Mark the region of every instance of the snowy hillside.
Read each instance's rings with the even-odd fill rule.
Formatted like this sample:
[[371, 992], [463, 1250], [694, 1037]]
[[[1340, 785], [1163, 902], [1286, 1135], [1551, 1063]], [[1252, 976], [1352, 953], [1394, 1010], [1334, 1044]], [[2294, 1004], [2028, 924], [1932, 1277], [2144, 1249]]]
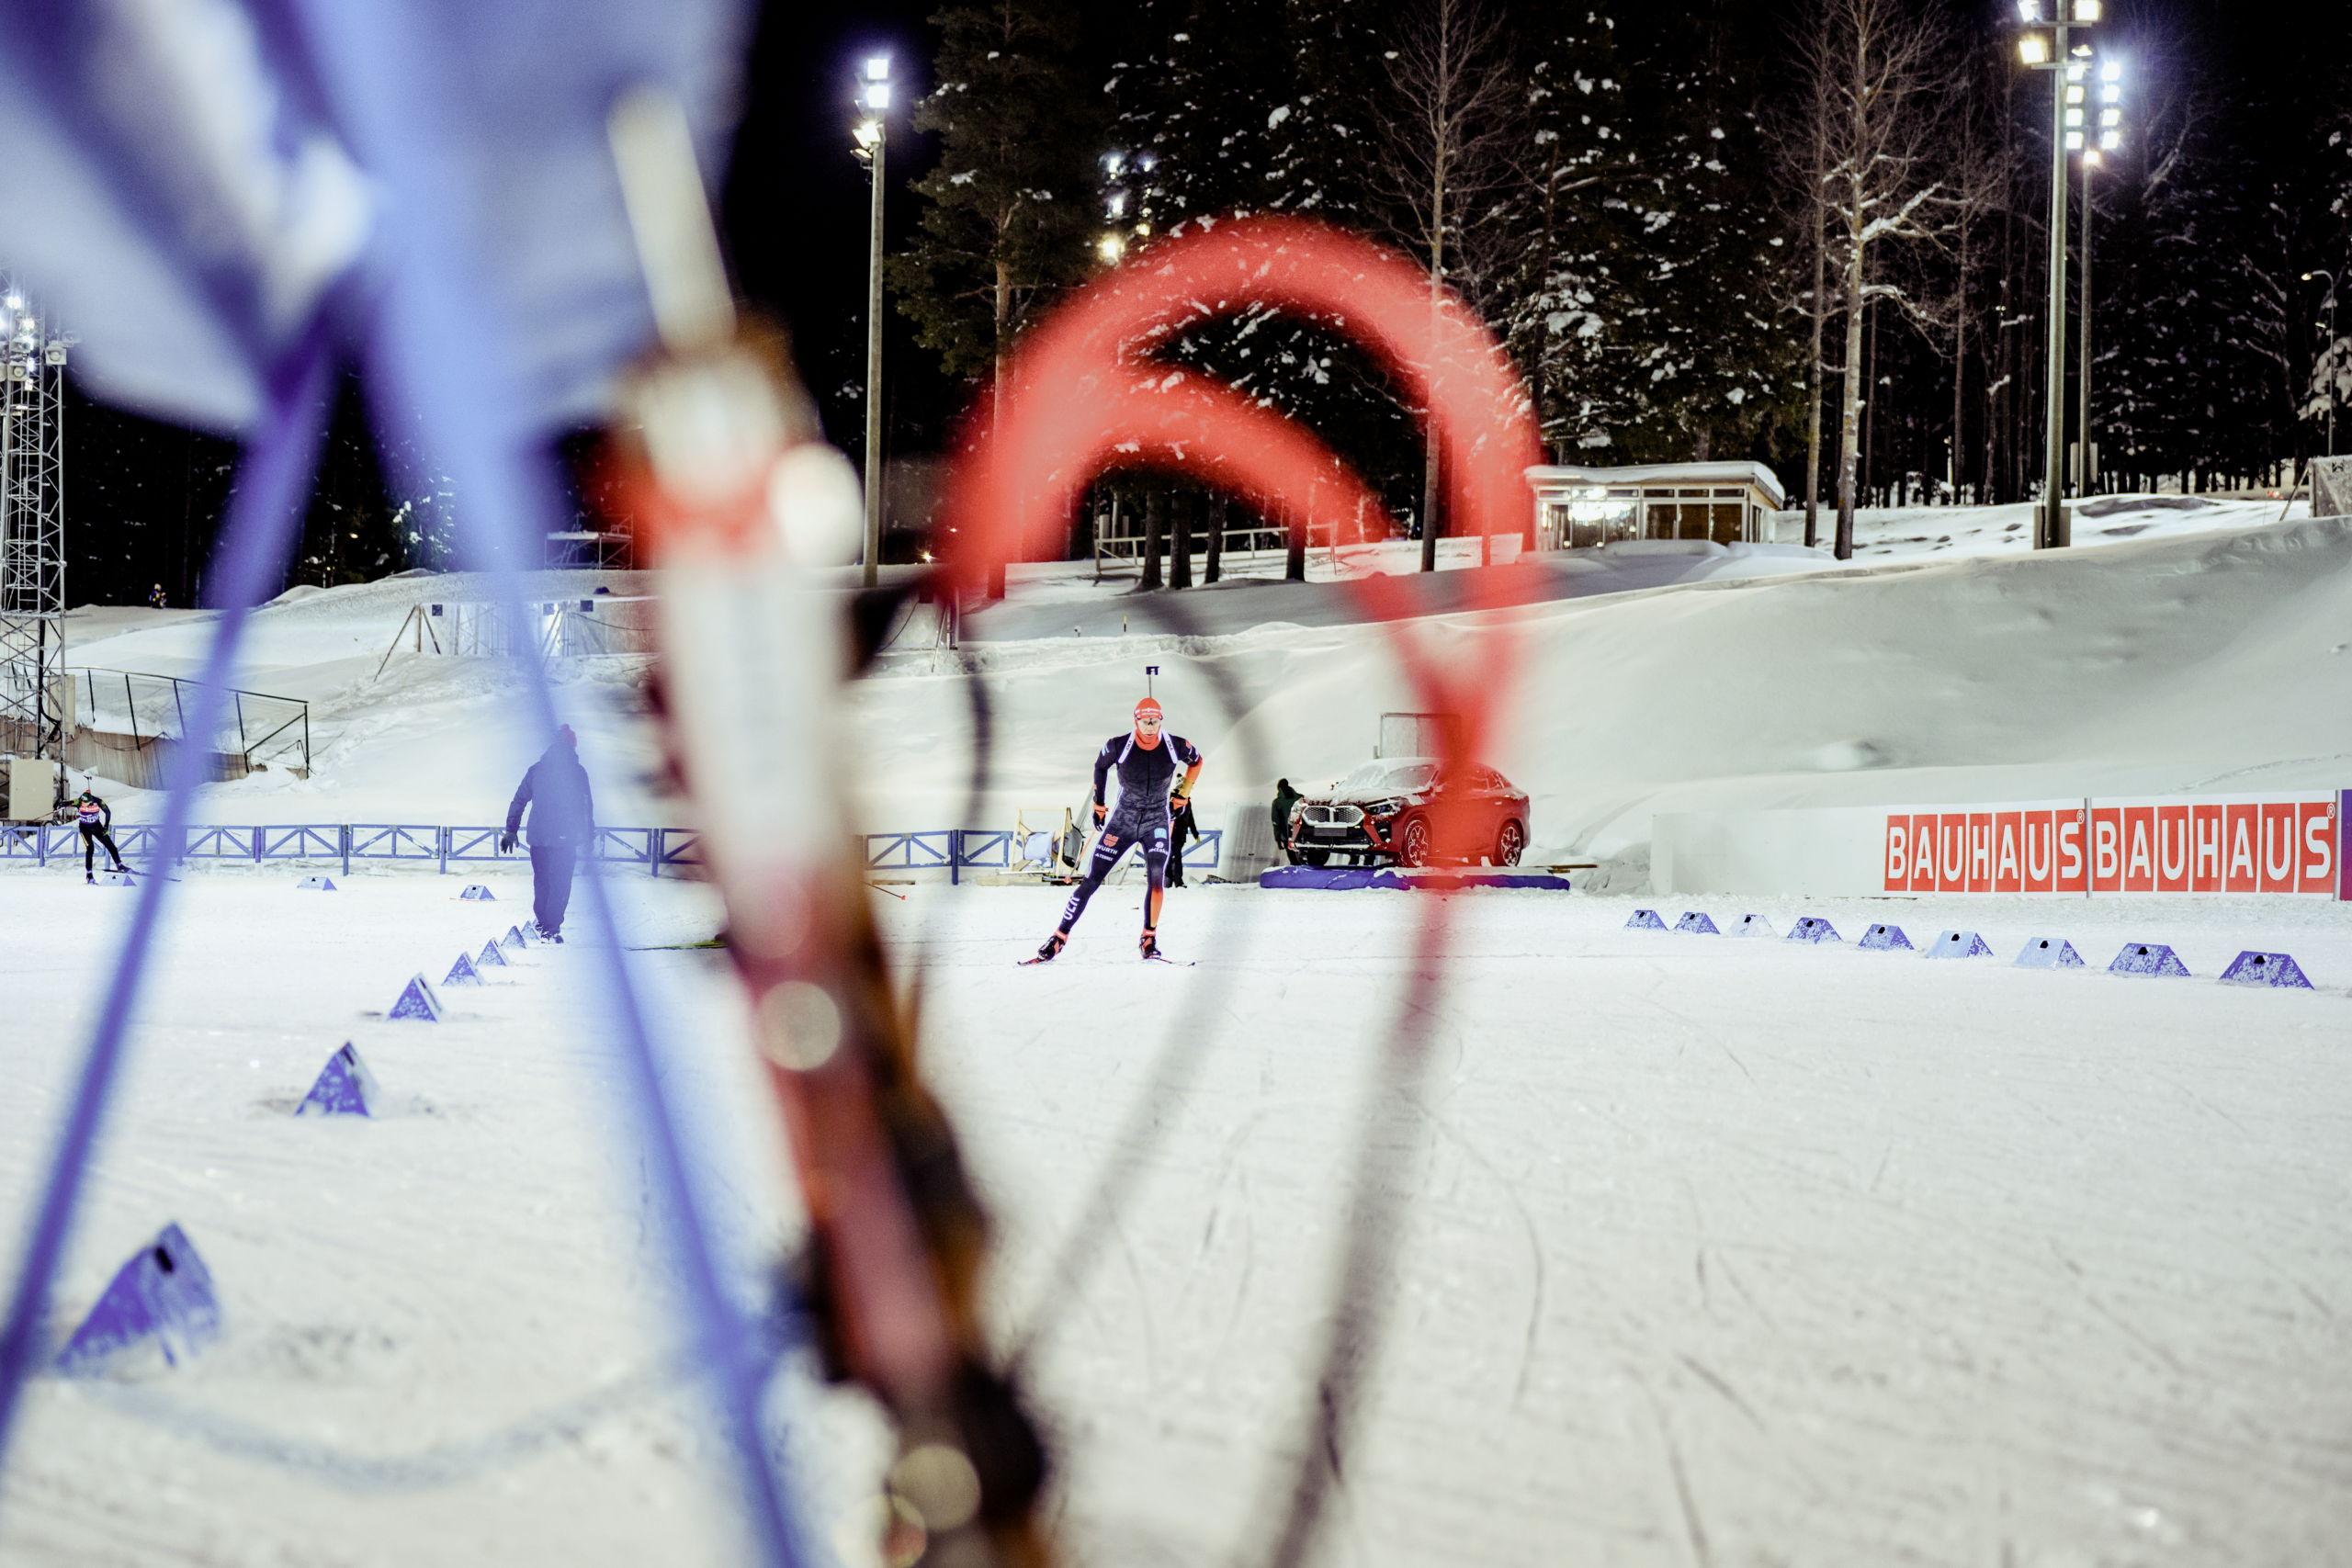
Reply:
[[[1645, 840], [1653, 811], [2030, 797], [2103, 792], [2335, 786], [2352, 760], [2352, 523], [2330, 518], [2221, 531], [2185, 528], [2067, 552], [1900, 555], [1822, 570], [1532, 605], [1507, 616], [1524, 660], [1514, 708], [1489, 759], [1533, 796], [1532, 861], [1612, 855]], [[1212, 750], [1199, 795], [1209, 807], [1265, 799], [1276, 776], [1324, 783], [1369, 755], [1378, 711], [1412, 706], [1379, 626], [1267, 627], [1178, 648], [1173, 638], [1057, 639], [976, 649], [992, 682], [1000, 795], [980, 821], [1077, 799], [1093, 748], [1122, 725], [1147, 661], [1162, 664], [1172, 727]], [[965, 734], [960, 678], [922, 673], [921, 660], [860, 689], [875, 820], [944, 823], [958, 797], [954, 778], [935, 769], [940, 734]], [[1232, 681], [1259, 739], [1252, 757], [1203, 676], [1212, 668]], [[1496, 636], [1464, 617], [1444, 622], [1450, 638]]]
[[[1720, 806], [1833, 805], [2133, 790], [2331, 785], [2352, 745], [2336, 718], [2349, 621], [2343, 523], [2276, 520], [2276, 502], [2110, 497], [2075, 551], [2037, 554], [2023, 548], [2020, 508], [1928, 508], [1861, 515], [1857, 561], [1776, 558], [1763, 573], [1531, 604], [1507, 616], [1524, 649], [1518, 706], [1491, 759], [1534, 797], [1534, 860], [1613, 855], [1646, 840], [1649, 812]], [[955, 658], [895, 652], [859, 691], [865, 824], [875, 831], [1007, 824], [1016, 807], [1073, 805], [1096, 745], [1124, 723], [1148, 663], [1160, 663], [1173, 727], [1213, 752], [1200, 792], [1209, 827], [1269, 795], [1277, 776], [1323, 783], [1364, 759], [1380, 710], [1409, 706], [1379, 626], [1256, 625], [1183, 643], [1155, 635], [1130, 577], [1095, 581], [1091, 562], [1018, 569], [1009, 608], [1056, 606], [1126, 619], [1130, 633], [967, 644], [964, 657], [992, 679], [996, 791], [962, 823], [969, 709]], [[256, 615], [243, 684], [311, 701], [318, 752], [308, 782], [277, 771], [209, 789], [200, 815], [210, 821], [492, 822], [539, 743], [510, 719], [514, 673], [493, 660], [399, 653], [376, 671], [413, 604], [487, 596], [482, 583], [443, 576], [297, 594]], [[639, 702], [640, 660], [568, 661], [560, 675], [609, 823], [674, 821], [649, 784], [656, 755]], [[73, 628], [72, 663], [186, 674], [199, 661], [209, 616], [118, 610], [83, 613], [94, 636]], [[1311, 579], [1411, 570], [1416, 546], [1408, 542], [1310, 558]], [[550, 596], [645, 591], [628, 573], [548, 573], [532, 591]], [[1240, 594], [1274, 594], [1279, 558], [1236, 561]], [[1176, 597], [1195, 615], [1240, 600], [1215, 591]], [[1241, 708], [1224, 713], [1205, 673], [1230, 679]], [[1476, 540], [1446, 541], [1447, 566], [1475, 565]], [[128, 819], [146, 810], [137, 791], [113, 792]], [[1454, 616], [1444, 636], [1489, 636]]]

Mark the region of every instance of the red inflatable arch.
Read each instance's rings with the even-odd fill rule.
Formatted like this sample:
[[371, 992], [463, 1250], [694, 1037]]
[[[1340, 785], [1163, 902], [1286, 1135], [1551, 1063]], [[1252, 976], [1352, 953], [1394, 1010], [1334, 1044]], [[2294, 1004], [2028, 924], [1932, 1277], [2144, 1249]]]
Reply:
[[[1336, 527], [1333, 537], [1385, 537], [1390, 520], [1381, 502], [1309, 431], [1228, 387], [1150, 357], [1169, 332], [1204, 318], [1264, 307], [1312, 319], [1359, 342], [1435, 423], [1450, 515], [1459, 533], [1523, 533], [1530, 499], [1523, 470], [1543, 459], [1526, 394], [1509, 360], [1480, 323], [1449, 295], [1433, 301], [1427, 275], [1403, 259], [1354, 236], [1297, 220], [1260, 218], [1218, 223], [1204, 232], [1157, 244], [1077, 294], [1023, 344], [996, 394], [985, 395], [951, 494], [949, 569], [966, 586], [978, 586], [990, 565], [1059, 552], [1064, 525], [1085, 488], [1108, 468], [1137, 462], [1173, 469], [1240, 496], [1268, 516]], [[1446, 659], [1400, 621], [1418, 603], [1408, 580], [1375, 575], [1350, 584], [1374, 615], [1385, 621], [1417, 698], [1430, 710], [1461, 715], [1460, 763], [1479, 750], [1510, 672], [1511, 640], [1500, 628], [1467, 642], [1468, 658]], [[1502, 586], [1490, 572], [1473, 573], [1467, 608], [1499, 607]]]

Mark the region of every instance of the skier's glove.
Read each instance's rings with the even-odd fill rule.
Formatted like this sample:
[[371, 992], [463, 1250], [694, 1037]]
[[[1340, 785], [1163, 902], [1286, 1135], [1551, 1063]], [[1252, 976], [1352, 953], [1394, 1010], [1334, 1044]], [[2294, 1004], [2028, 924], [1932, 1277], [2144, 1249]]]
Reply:
[[499, 852], [503, 854], [510, 853], [514, 850], [516, 843], [516, 836], [512, 830], [501, 834], [497, 846]]
[[1102, 803], [1098, 802], [1093, 805], [1093, 815], [1095, 825], [1099, 827], [1105, 821], [1107, 815], [1107, 807]]

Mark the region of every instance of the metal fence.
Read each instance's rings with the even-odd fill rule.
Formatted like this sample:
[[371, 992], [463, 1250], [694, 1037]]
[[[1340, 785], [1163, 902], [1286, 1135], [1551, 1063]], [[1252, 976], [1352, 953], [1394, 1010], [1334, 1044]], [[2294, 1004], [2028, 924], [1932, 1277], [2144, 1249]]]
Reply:
[[[865, 835], [866, 863], [868, 870], [947, 869], [952, 883], [958, 883], [962, 869], [1011, 869], [1024, 863], [1015, 830], [967, 829]], [[1182, 863], [1187, 869], [1214, 870], [1219, 863], [1224, 830], [1212, 829], [1184, 849]]]
[[407, 639], [412, 652], [465, 656], [513, 657], [529, 654], [544, 659], [573, 659], [645, 655], [655, 651], [657, 600], [650, 596], [594, 595], [572, 600], [535, 600], [522, 605], [522, 622], [512, 621], [504, 606], [496, 603], [452, 602], [421, 604], [412, 608], [387, 651], [386, 659]]
[[[84, 711], [67, 716], [67, 729], [79, 726], [130, 736], [135, 748], [142, 749], [157, 741], [187, 739], [186, 712], [192, 704], [194, 683], [174, 676], [88, 668], [69, 668], [74, 699]], [[218, 732], [207, 741], [211, 750], [243, 758], [248, 769], [257, 762], [299, 756], [302, 770], [311, 766], [310, 710], [308, 701], [232, 688], [228, 694], [232, 700]]]
[[[339, 862], [346, 876], [354, 862], [433, 863], [441, 874], [458, 866], [520, 858], [496, 848], [504, 829], [498, 825], [300, 824], [190, 827], [176, 862]], [[1015, 832], [1008, 829], [939, 829], [865, 836], [867, 869], [946, 869], [955, 883], [964, 869], [1011, 869], [1022, 863]], [[603, 864], [643, 869], [652, 877], [700, 865], [699, 835], [694, 829], [598, 827], [585, 855]], [[84, 855], [75, 823], [0, 827], [0, 863], [69, 863]], [[164, 859], [156, 826], [122, 824], [111, 834], [125, 861]], [[1212, 829], [1185, 850], [1182, 863], [1189, 869], [1212, 870], [1219, 863], [1224, 832]]]
[[[523, 858], [522, 854], [502, 855], [496, 847], [503, 827], [403, 824], [303, 824], [189, 828], [181, 852], [169, 858], [178, 862], [339, 862], [347, 875], [354, 862], [431, 863], [445, 874], [451, 865]], [[654, 828], [599, 828], [586, 856], [608, 865], [642, 866], [652, 876], [700, 864], [697, 833], [690, 829]], [[70, 823], [0, 827], [0, 862], [47, 863], [83, 858], [77, 825]], [[117, 825], [111, 834], [125, 861], [163, 859], [159, 829], [150, 825]]]

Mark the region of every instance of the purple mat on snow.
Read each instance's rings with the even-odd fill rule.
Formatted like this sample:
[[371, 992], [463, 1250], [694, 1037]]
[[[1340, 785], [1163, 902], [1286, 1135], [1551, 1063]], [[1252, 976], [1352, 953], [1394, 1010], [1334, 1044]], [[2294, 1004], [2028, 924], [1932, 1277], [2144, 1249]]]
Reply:
[[1260, 874], [1259, 886], [1269, 888], [1302, 888], [1329, 890], [1350, 890], [1370, 888], [1409, 890], [1410, 884], [1392, 871], [1381, 868], [1330, 868], [1301, 865], [1272, 869]]

